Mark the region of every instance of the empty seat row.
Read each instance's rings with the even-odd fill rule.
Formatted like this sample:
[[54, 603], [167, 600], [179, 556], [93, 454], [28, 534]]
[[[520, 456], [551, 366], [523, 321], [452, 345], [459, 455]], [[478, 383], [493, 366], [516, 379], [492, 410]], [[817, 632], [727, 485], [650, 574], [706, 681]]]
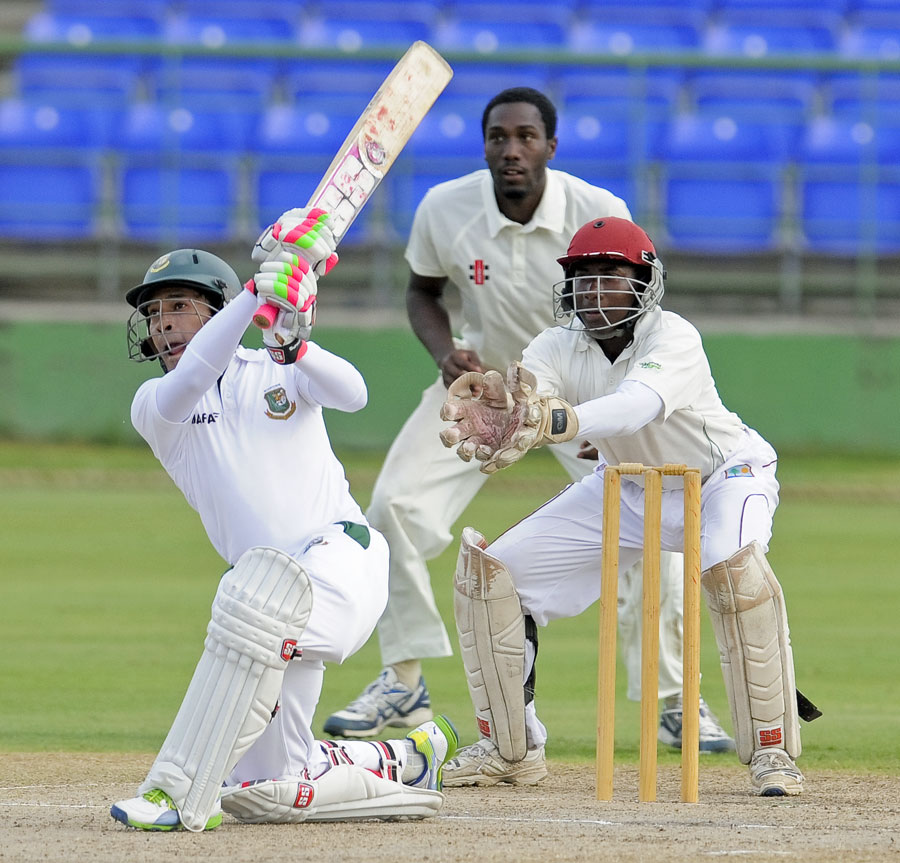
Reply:
[[213, 49], [251, 43], [327, 48], [351, 54], [364, 48], [383, 47], [400, 48], [420, 38], [445, 51], [473, 51], [484, 56], [502, 50], [547, 49], [618, 56], [642, 53], [697, 51], [715, 55], [762, 57], [766, 56], [834, 53], [849, 57], [896, 59], [900, 53], [897, 36], [898, 10], [887, 5], [868, 16], [843, 14], [821, 3], [811, 7], [771, 3], [717, 8], [715, 14], [687, 5], [658, 4], [635, 10], [632, 4], [594, 2], [561, 21], [559, 3], [542, 3], [517, 7], [516, 16], [504, 15], [495, 3], [471, 4], [457, 11], [452, 6], [430, 17], [414, 15], [421, 3], [398, 4], [394, 14], [385, 11], [382, 4], [361, 4], [342, 13], [340, 4], [322, 3], [312, 15], [303, 15], [291, 5], [255, 4], [255, 15], [228, 16], [214, 3], [204, 11], [167, 14], [92, 14], [67, 8], [36, 14], [26, 25], [25, 38], [34, 42], [65, 42], [82, 47], [106, 41], [200, 46]]

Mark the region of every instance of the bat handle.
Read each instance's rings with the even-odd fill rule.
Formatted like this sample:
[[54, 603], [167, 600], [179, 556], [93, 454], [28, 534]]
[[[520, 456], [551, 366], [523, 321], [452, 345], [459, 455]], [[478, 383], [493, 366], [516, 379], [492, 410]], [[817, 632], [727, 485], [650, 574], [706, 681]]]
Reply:
[[253, 322], [259, 329], [266, 330], [270, 328], [274, 323], [278, 312], [278, 308], [271, 304], [264, 304], [258, 308], [253, 317]]

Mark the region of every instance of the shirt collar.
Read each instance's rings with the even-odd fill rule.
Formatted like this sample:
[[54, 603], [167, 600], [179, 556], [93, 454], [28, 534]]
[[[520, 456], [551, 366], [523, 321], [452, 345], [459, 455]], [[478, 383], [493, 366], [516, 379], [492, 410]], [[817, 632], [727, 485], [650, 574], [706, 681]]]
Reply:
[[566, 204], [565, 188], [554, 171], [547, 169], [544, 193], [538, 206], [530, 221], [523, 225], [509, 219], [500, 211], [495, 198], [493, 180], [489, 170], [485, 170], [485, 174], [482, 183], [482, 195], [487, 221], [489, 235], [493, 240], [505, 226], [515, 226], [525, 233], [541, 228], [557, 233], [563, 233]]

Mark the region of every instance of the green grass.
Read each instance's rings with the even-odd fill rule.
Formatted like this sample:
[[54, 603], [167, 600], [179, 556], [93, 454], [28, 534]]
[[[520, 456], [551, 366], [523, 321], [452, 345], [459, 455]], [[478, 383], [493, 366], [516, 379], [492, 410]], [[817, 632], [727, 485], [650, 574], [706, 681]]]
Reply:
[[[153, 751], [161, 744], [199, 655], [216, 581], [225, 566], [209, 545], [198, 519], [146, 449], [0, 442], [0, 518], [4, 527], [0, 555], [3, 589], [0, 604], [0, 751]], [[825, 716], [804, 728], [804, 765], [892, 772], [900, 771], [900, 689], [896, 675], [900, 644], [896, 620], [900, 599], [896, 536], [900, 515], [900, 458], [781, 456], [782, 497], [770, 556], [788, 600], [799, 687], [825, 711]], [[594, 606], [578, 618], [556, 622], [541, 633], [537, 705], [551, 736], [551, 758], [589, 761], [593, 756], [596, 703], [597, 610]], [[554, 459], [540, 452], [491, 480], [461, 519], [492, 538], [558, 490], [563, 480]], [[476, 737], [465, 681], [458, 656], [424, 663], [435, 708], [453, 717], [465, 743]], [[316, 725], [357, 694], [381, 667], [375, 637], [343, 667], [329, 667]], [[704, 615], [702, 658], [704, 694], [728, 727], [727, 708], [714, 642]], [[637, 759], [639, 706], [624, 700], [624, 673], [618, 672], [617, 745], [621, 760]], [[349, 451], [344, 459], [355, 495], [365, 506], [383, 455]], [[432, 563], [433, 583], [444, 618], [452, 632], [450, 579], [457, 550], [454, 544]], [[660, 763], [675, 763], [678, 755], [660, 750]]]

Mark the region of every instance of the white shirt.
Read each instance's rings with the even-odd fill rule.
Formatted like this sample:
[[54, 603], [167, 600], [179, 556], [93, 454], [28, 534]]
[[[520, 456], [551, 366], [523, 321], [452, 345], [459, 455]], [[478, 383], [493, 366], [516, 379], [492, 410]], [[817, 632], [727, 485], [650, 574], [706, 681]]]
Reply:
[[[359, 373], [347, 362], [310, 343], [308, 352], [294, 367], [275, 364], [264, 351], [237, 347], [220, 378], [204, 393], [183, 423], [164, 420], [157, 407], [157, 390], [165, 378], [148, 379], [138, 390], [132, 404], [132, 422], [191, 505], [199, 514], [214, 548], [232, 565], [251, 546], [266, 545], [296, 553], [321, 526], [340, 521], [366, 522], [351, 493], [342, 467], [331, 448], [319, 403], [310, 395], [309, 379], [302, 367], [309, 360], [311, 370], [321, 365], [330, 376], [359, 377]], [[200, 330], [207, 337], [242, 305], [247, 305], [246, 323], [256, 304], [250, 293], [237, 298]]]
[[553, 325], [552, 285], [564, 276], [556, 259], [565, 253], [572, 236], [586, 221], [605, 216], [631, 217], [625, 202], [611, 193], [564, 172], [547, 169], [546, 185], [541, 201], [531, 220], [523, 225], [506, 218], [498, 209], [490, 171], [483, 169], [430, 188], [417, 209], [405, 255], [412, 272], [426, 277], [447, 278], [459, 291], [462, 300], [461, 345], [477, 351], [485, 367], [505, 371], [509, 363], [519, 359], [523, 348], [542, 330]]
[[700, 335], [693, 325], [677, 314], [657, 308], [643, 315], [636, 325], [632, 342], [612, 364], [596, 341], [581, 329], [551, 328], [538, 335], [524, 351], [522, 363], [537, 376], [539, 391], [554, 393], [574, 405], [581, 405], [615, 393], [624, 382], [636, 382], [652, 389], [662, 401], [662, 409], [653, 421], [634, 431], [626, 413], [618, 418], [623, 433], [605, 437], [587, 436], [606, 463], [640, 462], [646, 464], [681, 463], [700, 468], [704, 479], [725, 462], [729, 454], [740, 445], [745, 427], [740, 418], [723, 405], [715, 386]]

